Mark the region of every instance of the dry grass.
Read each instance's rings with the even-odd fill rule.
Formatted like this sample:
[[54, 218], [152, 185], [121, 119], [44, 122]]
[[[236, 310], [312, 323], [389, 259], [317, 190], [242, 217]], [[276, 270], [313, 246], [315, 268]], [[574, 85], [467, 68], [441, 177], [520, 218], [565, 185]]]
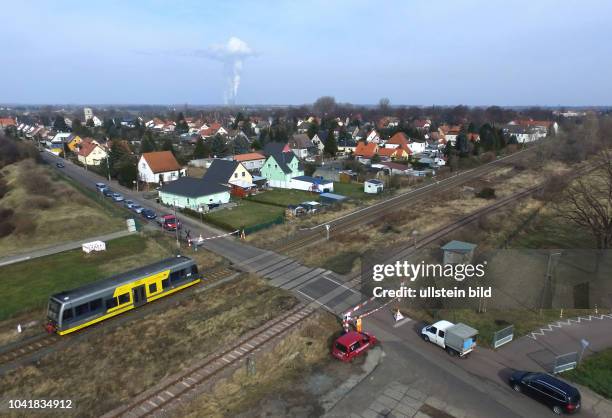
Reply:
[[116, 231], [124, 227], [124, 220], [112, 217], [101, 209], [97, 204], [65, 182], [55, 179], [50, 168], [38, 165], [29, 160], [26, 160], [6, 167], [3, 172], [10, 190], [2, 199], [2, 207], [13, 209], [19, 215], [14, 222], [16, 228], [13, 234], [0, 239], [0, 257], [39, 247], [44, 247], [58, 243], [94, 236]]
[[159, 382], [163, 378], [187, 367], [190, 363], [206, 357], [219, 348], [229, 343], [248, 330], [256, 328], [265, 322], [294, 306], [297, 300], [281, 290], [269, 287], [260, 279], [246, 275], [229, 283], [199, 294], [175, 307], [100, 333], [93, 334], [83, 341], [75, 341], [71, 346], [43, 358], [39, 364], [27, 366], [0, 377], [0, 390], [5, 398], [48, 399], [74, 399], [74, 415], [81, 417], [98, 416], [116, 407]]
[[[284, 416], [291, 416], [291, 398], [295, 398], [296, 387], [308, 377], [315, 367], [319, 368], [332, 361], [329, 353], [332, 339], [339, 329], [336, 319], [327, 313], [319, 313], [300, 326], [285, 338], [271, 351], [256, 359], [256, 373], [252, 376], [248, 376], [245, 367], [240, 368], [230, 377], [219, 381], [210, 393], [204, 393], [181, 410], [176, 411], [176, 416], [194, 417], [225, 417], [243, 414], [247, 416], [265, 416], [264, 412], [260, 410], [262, 401], [268, 398], [281, 399], [286, 409]], [[316, 399], [306, 399], [302, 393], [295, 406], [307, 406], [315, 417], [323, 411], [317, 409]]]

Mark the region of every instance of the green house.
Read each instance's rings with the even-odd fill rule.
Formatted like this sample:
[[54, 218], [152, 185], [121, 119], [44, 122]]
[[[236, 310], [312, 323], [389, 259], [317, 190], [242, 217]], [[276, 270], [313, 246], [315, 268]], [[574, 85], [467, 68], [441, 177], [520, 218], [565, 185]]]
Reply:
[[177, 180], [164, 184], [159, 192], [159, 197], [161, 202], [167, 205], [196, 210], [201, 207], [205, 210], [207, 205], [214, 205], [228, 203], [230, 199], [230, 188], [227, 186], [197, 178], [187, 177], [182, 177]]
[[290, 182], [293, 177], [301, 176], [305, 175], [303, 169], [296, 155], [292, 152], [277, 152], [269, 155], [260, 170], [261, 176], [266, 178], [269, 186], [281, 188], [290, 188]]

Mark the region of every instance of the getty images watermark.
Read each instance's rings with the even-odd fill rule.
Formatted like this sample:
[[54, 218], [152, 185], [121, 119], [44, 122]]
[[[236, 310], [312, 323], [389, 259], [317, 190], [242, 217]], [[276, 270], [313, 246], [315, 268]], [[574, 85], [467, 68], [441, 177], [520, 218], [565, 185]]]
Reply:
[[479, 264], [432, 264], [423, 262], [414, 264], [407, 261], [397, 261], [391, 264], [373, 264], [372, 269], [372, 280], [379, 284], [389, 278], [398, 278], [401, 282], [400, 287], [395, 289], [387, 289], [380, 285], [375, 286], [372, 290], [372, 296], [379, 298], [466, 298], [472, 298], [491, 297], [491, 287], [471, 286], [464, 288], [457, 286], [437, 286], [431, 285], [418, 288], [406, 287], [406, 282], [413, 283], [420, 279], [453, 279], [457, 282], [462, 282], [467, 279], [482, 279], [485, 275], [486, 261]]

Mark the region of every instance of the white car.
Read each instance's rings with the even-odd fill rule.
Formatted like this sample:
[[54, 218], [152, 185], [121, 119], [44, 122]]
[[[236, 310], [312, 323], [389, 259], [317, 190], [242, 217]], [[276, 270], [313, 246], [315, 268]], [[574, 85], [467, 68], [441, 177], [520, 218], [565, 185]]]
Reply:
[[431, 325], [424, 327], [421, 332], [423, 340], [437, 345], [444, 349], [449, 355], [462, 357], [467, 355], [475, 349], [476, 345], [476, 340], [477, 330], [462, 323], [454, 324], [448, 321], [442, 320]]

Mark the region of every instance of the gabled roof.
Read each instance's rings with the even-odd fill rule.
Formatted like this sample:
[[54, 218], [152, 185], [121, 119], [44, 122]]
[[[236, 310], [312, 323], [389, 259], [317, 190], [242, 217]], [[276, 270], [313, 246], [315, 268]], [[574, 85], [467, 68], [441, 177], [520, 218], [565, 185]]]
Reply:
[[307, 176], [297, 176], [292, 179], [319, 185], [330, 184], [328, 183], [333, 183], [333, 181], [322, 178]]
[[238, 161], [215, 159], [207, 170], [202, 179], [212, 183], [219, 184], [227, 184], [231, 178], [233, 173], [238, 167], [238, 166], [242, 164]]
[[159, 173], [175, 171], [181, 170], [182, 168], [174, 156], [171, 151], [159, 151], [155, 152], [145, 153], [142, 156], [145, 160], [150, 168], [154, 173]]
[[400, 157], [405, 155], [406, 154], [410, 154], [411, 152], [401, 147], [397, 147], [399, 148], [379, 148], [377, 152], [378, 155], [386, 157], [391, 157], [396, 156]]
[[405, 149], [408, 148], [408, 145], [410, 141], [406, 134], [403, 132], [396, 132], [387, 142], [387, 144], [396, 144]]
[[305, 134], [294, 134], [290, 140], [289, 141], [290, 144], [292, 148], [299, 149], [305, 149], [313, 147], [314, 145], [309, 137]]
[[99, 147], [98, 144], [92, 141], [83, 141], [81, 144], [78, 154], [84, 157], [86, 157], [93, 152], [96, 147]]
[[363, 142], [359, 142], [355, 150], [354, 154], [358, 156], [362, 156], [367, 158], [371, 158], [378, 150], [378, 146], [376, 143], [372, 142], [367, 143], [367, 144]]
[[269, 156], [275, 154], [292, 151], [287, 143], [275, 142], [268, 142], [264, 147], [263, 151], [265, 155]]
[[389, 168], [389, 169], [393, 169], [401, 171], [406, 171], [411, 169], [412, 168], [406, 165], [392, 162], [381, 162], [380, 164], [385, 166]]
[[229, 187], [215, 182], [211, 182], [204, 179], [195, 178], [186, 176], [184, 176], [176, 180], [165, 184], [161, 187], [160, 192], [172, 194], [180, 196], [191, 197], [195, 198], [223, 192], [229, 190]]
[[287, 165], [292, 162], [294, 158], [297, 159], [297, 156], [292, 152], [282, 152], [270, 155], [269, 158], [273, 158], [284, 173], [288, 174], [292, 173], [291, 168]]
[[259, 153], [246, 153], [244, 154], [240, 154], [234, 155], [233, 159], [240, 162], [256, 160], [264, 159], [265, 161], [265, 156]]

